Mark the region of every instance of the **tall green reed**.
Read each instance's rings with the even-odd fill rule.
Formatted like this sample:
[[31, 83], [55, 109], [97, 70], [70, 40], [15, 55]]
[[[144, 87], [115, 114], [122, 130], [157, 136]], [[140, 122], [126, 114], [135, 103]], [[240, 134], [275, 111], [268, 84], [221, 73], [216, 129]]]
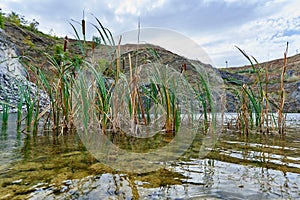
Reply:
[[1, 102], [2, 104], [2, 127], [7, 127], [8, 123], [9, 113], [9, 106], [7, 102], [6, 104], [7, 100], [7, 96], [5, 99], [5, 102]]
[[[259, 129], [259, 131], [262, 131], [262, 126], [263, 126], [262, 122], [264, 121], [264, 115], [263, 111], [264, 105], [266, 98], [262, 85], [263, 83], [261, 76], [261, 70], [260, 72], [261, 67], [258, 61], [252, 56], [250, 56], [244, 51], [238, 47], [236, 47], [244, 56], [250, 63], [251, 65], [252, 70], [255, 75], [256, 80], [255, 80], [253, 85], [249, 86], [245, 85], [242, 86], [242, 90], [246, 93], [251, 103], [252, 108], [248, 109], [254, 110], [255, 120], [255, 124]], [[257, 89], [258, 90], [258, 94], [253, 91], [253, 90]]]
[[26, 130], [29, 134], [31, 130], [31, 124], [33, 121], [34, 111], [36, 104], [35, 105], [36, 101], [34, 97], [33, 99], [32, 96], [30, 92], [30, 89], [26, 88], [24, 88], [22, 92], [26, 108], [26, 118], [25, 116]]
[[210, 120], [209, 119], [209, 113], [214, 113], [214, 110], [211, 91], [210, 89], [207, 81], [204, 77], [199, 71], [197, 67], [196, 69], [199, 80], [193, 88], [194, 91], [196, 95], [196, 99], [198, 99], [202, 106], [202, 109], [204, 117], [203, 123], [205, 131], [206, 130], [208, 129]]
[[[22, 112], [23, 102], [23, 98], [21, 94], [20, 97], [19, 101], [17, 105], [17, 131], [20, 131], [22, 120], [22, 114], [23, 110]], [[19, 86], [19, 90], [20, 92], [20, 88]]]

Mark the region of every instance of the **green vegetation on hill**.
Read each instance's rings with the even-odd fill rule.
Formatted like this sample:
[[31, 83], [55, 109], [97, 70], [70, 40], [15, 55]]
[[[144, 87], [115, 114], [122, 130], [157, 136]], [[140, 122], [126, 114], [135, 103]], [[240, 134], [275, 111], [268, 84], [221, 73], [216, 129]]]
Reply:
[[3, 29], [4, 29], [4, 17], [2, 12], [0, 8], [0, 28]]

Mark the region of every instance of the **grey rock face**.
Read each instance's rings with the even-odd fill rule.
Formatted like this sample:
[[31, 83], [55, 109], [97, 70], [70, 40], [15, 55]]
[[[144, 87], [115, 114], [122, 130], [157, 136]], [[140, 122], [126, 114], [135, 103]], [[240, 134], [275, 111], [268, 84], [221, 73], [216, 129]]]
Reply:
[[30, 82], [26, 78], [26, 70], [21, 64], [18, 59], [18, 55], [17, 50], [14, 44], [9, 41], [3, 30], [0, 29], [0, 113], [2, 110], [2, 104], [9, 104], [10, 107], [9, 112], [17, 112], [17, 104], [22, 100], [22, 108], [25, 109], [26, 107], [25, 101], [36, 102], [39, 98], [39, 107], [45, 107], [49, 104], [48, 101], [48, 97], [45, 92], [40, 90], [38, 96], [38, 90], [36, 85]]
[[27, 75], [26, 74], [24, 69], [21, 65], [18, 60], [17, 50], [15, 46], [7, 40], [7, 38], [4, 32], [0, 28], [0, 73], [3, 74], [7, 74], [12, 77], [23, 76]]

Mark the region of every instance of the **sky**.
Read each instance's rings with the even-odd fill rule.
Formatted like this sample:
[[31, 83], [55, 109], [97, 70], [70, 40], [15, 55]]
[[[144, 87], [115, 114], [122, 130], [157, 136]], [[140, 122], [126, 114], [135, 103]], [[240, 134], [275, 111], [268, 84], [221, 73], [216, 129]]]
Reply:
[[[172, 43], [177, 43], [177, 48], [186, 51], [185, 44], [185, 39], [192, 41], [191, 46], [198, 46], [194, 51], [204, 51], [209, 59], [203, 60], [217, 67], [226, 67], [226, 60], [229, 67], [243, 66], [249, 64], [243, 55], [237, 50], [236, 46], [253, 56], [260, 62], [268, 61], [273, 59], [282, 58], [286, 47], [286, 43], [289, 42], [289, 56], [295, 55], [300, 49], [300, 0], [294, 0], [46, 0], [1, 0], [0, 7], [5, 14], [13, 11], [29, 20], [34, 19], [40, 23], [38, 29], [44, 32], [63, 37], [67, 34], [70, 38], [74, 33], [71, 27], [70, 22], [76, 25], [83, 17], [88, 23], [87, 31], [90, 36], [98, 34], [90, 23], [96, 24], [95, 16], [115, 35], [122, 35], [136, 29], [139, 21], [142, 30], [152, 30], [151, 35], [165, 35], [171, 32], [175, 35], [182, 35], [179, 39], [175, 37]], [[198, 59], [192, 56], [190, 58], [202, 60], [200, 55]], [[164, 47], [172, 51], [171, 47]], [[164, 41], [168, 37], [162, 37]], [[189, 54], [183, 56], [189, 57]]]

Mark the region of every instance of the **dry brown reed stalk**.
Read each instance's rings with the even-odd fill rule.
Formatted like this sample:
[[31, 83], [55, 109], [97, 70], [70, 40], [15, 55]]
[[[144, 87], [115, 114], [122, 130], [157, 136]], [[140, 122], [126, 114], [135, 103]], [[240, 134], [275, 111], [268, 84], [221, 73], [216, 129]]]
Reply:
[[[136, 122], [136, 111], [137, 113], [136, 108], [136, 100], [137, 92], [136, 83], [137, 85], [136, 80], [137, 82], [136, 77], [137, 76], [133, 75], [133, 79], [130, 83], [130, 96], [132, 109], [131, 118], [131, 123], [137, 123]], [[133, 124], [132, 125], [133, 128]]]
[[221, 125], [223, 130], [223, 128], [225, 120], [225, 113], [226, 107], [226, 103], [224, 103], [226, 100], [226, 94], [223, 94], [221, 97], [222, 106], [221, 121], [222, 119]]
[[179, 73], [184, 73], [186, 70], [186, 63], [183, 63], [181, 67], [181, 72]]
[[269, 66], [267, 65], [266, 64], [265, 80], [265, 103], [266, 101], [265, 106], [265, 112], [266, 128], [266, 133], [269, 134], [269, 118], [268, 114], [269, 115], [268, 111], [269, 107], [268, 96], [268, 90], [269, 74], [268, 75]]
[[177, 131], [177, 129], [175, 128], [177, 128], [176, 124], [177, 118], [178, 120], [177, 106], [174, 107], [173, 116], [173, 131]]
[[238, 111], [237, 115], [235, 127], [237, 130], [241, 130], [241, 126], [242, 128], [241, 123], [241, 113], [239, 112]]
[[130, 54], [128, 55], [129, 59], [130, 77], [130, 94], [131, 112], [131, 127], [134, 132], [134, 126], [135, 128], [134, 124], [136, 123], [136, 110], [135, 106], [136, 104], [135, 102], [137, 93], [136, 84], [136, 78], [137, 78], [134, 73], [133, 70], [131, 58], [131, 56]]
[[117, 81], [119, 76], [120, 70], [120, 65], [121, 61], [120, 63], [121, 55], [121, 44], [122, 36], [120, 36], [117, 48], [117, 53], [116, 68], [116, 74], [115, 81]]
[[[118, 125], [118, 105], [117, 101], [118, 101], [116, 96], [114, 95], [113, 103], [114, 107], [113, 117], [112, 124], [113, 128], [113, 132], [116, 133], [118, 132], [117, 123]], [[119, 71], [120, 61], [121, 53], [120, 46], [122, 37], [120, 36], [118, 44], [116, 51], [116, 57], [117, 55], [116, 63], [116, 67], [115, 82], [116, 84], [118, 81], [119, 75]], [[129, 62], [130, 64], [131, 65], [131, 58], [129, 54]], [[112, 66], [111, 64], [111, 68], [112, 70]], [[130, 66], [130, 68], [132, 67]]]
[[[40, 106], [39, 107], [40, 103], [40, 83], [39, 79], [36, 80], [37, 90], [37, 99], [36, 104], [37, 104], [34, 116], [33, 125], [33, 135], [36, 135], [38, 131], [38, 121], [39, 123], [38, 117], [40, 110], [39, 112]], [[38, 72], [37, 73], [38, 75]]]
[[132, 82], [133, 78], [133, 72], [131, 58], [130, 52], [128, 55], [129, 63], [130, 77], [130, 82]]
[[166, 126], [166, 132], [174, 131], [173, 130], [171, 120], [170, 115], [171, 117], [171, 105], [169, 91], [167, 87], [165, 89], [166, 96], [167, 112]]
[[147, 120], [145, 116], [145, 111], [143, 107], [143, 104], [141, 99], [139, 90], [137, 88], [137, 92], [138, 102], [139, 104], [142, 117], [143, 120], [145, 125], [147, 125]]
[[284, 134], [284, 121], [283, 110], [285, 101], [285, 97], [284, 80], [284, 76], [286, 71], [287, 63], [287, 57], [288, 47], [288, 43], [287, 41], [286, 49], [284, 53], [284, 57], [282, 70], [281, 74], [280, 89], [279, 101], [278, 118], [278, 128], [279, 134]]
[[94, 40], [92, 43], [92, 54], [94, 57], [95, 44]]
[[[242, 128], [241, 126], [243, 134], [247, 136], [249, 135], [249, 123], [247, 113], [248, 115], [248, 101], [247, 94], [244, 89], [243, 91], [242, 102], [241, 111], [242, 109], [242, 120], [241, 124], [242, 122]], [[246, 88], [246, 86], [244, 83], [243, 87]]]

